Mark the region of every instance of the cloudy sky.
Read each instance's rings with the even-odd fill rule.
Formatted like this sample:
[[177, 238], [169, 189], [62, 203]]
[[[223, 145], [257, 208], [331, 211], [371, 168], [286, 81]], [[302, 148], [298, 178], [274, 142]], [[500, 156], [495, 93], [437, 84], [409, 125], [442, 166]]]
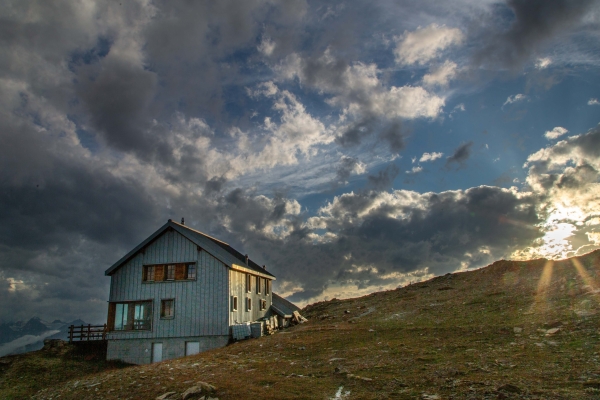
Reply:
[[174, 1], [8, 0], [0, 5], [0, 321], [37, 317], [104, 321], [109, 282], [103, 271], [171, 218], [226, 241], [278, 276], [274, 289], [301, 305], [323, 299], [356, 296], [453, 271], [480, 267], [499, 259], [559, 258], [584, 253], [600, 247], [600, 2], [591, 0], [319, 1], [294, 0]]

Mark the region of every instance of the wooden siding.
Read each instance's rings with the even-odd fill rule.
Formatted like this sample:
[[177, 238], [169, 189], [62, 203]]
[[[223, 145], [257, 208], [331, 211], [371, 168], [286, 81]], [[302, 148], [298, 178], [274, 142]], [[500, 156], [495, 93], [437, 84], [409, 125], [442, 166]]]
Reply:
[[[229, 324], [232, 325], [238, 323], [258, 320], [266, 315], [272, 303], [272, 294], [264, 295], [264, 279], [262, 285], [263, 291], [257, 295], [256, 284], [256, 276], [253, 275], [251, 279], [252, 285], [252, 290], [247, 293], [246, 286], [246, 273], [234, 270], [229, 270], [229, 276], [230, 288], [229, 295], [230, 311]], [[233, 296], [238, 296], [238, 307], [237, 311], [232, 311], [231, 305]], [[252, 310], [247, 312], [247, 298], [252, 298]], [[260, 310], [260, 300], [264, 299], [267, 302], [265, 310]]]
[[[229, 335], [228, 320], [229, 308], [228, 287], [228, 267], [205, 250], [199, 250], [198, 246], [174, 230], [170, 230], [164, 233], [114, 273], [111, 277], [110, 302], [144, 300], [153, 299], [153, 319], [151, 331], [122, 331], [112, 332], [108, 337], [117, 339], [175, 337], [218, 335]], [[143, 265], [182, 262], [197, 262], [197, 279], [192, 280], [146, 283], [142, 281]], [[175, 299], [175, 313], [173, 319], [160, 319], [161, 299]]]

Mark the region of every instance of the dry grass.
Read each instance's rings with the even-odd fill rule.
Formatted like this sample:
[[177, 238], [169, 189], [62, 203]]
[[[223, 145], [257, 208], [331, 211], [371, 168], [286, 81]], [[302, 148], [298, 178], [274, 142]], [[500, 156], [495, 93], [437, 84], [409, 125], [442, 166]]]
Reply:
[[[498, 398], [571, 399], [598, 398], [600, 394], [600, 374], [597, 283], [600, 279], [600, 251], [577, 259], [550, 264], [543, 260], [524, 262], [500, 261], [480, 270], [438, 277], [427, 282], [354, 299], [328, 301], [309, 306], [303, 311], [309, 322], [268, 337], [246, 341], [198, 355], [160, 363], [103, 372], [56, 385], [37, 393], [36, 399], [152, 399], [168, 391], [180, 393], [200, 380], [216, 385], [219, 399], [285, 399], [289, 398], [316, 399], [342, 398], [353, 399], [417, 398], [494, 399]], [[553, 334], [548, 328], [561, 328]]]

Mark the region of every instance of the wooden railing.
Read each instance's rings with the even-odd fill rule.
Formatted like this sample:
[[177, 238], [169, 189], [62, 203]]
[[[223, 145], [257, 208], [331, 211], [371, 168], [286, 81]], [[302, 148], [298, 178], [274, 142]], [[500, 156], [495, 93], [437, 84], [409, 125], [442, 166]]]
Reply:
[[98, 325], [94, 326], [92, 324], [76, 326], [72, 325], [69, 328], [69, 342], [71, 343], [75, 341], [106, 340], [107, 326], [106, 324], [102, 325]]

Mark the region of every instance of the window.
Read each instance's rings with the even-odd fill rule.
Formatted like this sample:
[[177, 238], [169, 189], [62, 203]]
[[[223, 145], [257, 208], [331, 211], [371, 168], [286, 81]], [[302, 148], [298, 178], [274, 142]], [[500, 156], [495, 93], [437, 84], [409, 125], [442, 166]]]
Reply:
[[155, 266], [151, 265], [153, 266], [144, 266], [143, 276], [143, 280], [146, 281], [154, 281], [155, 279]]
[[191, 280], [195, 280], [196, 278], [196, 265], [194, 264], [187, 264], [186, 273], [186, 279]]
[[174, 299], [166, 299], [161, 301], [161, 318], [173, 318], [174, 316]]
[[267, 301], [263, 299], [261, 299], [260, 302], [260, 310], [265, 310], [267, 307]]
[[175, 265], [173, 264], [171, 264], [166, 266], [166, 280], [174, 280], [175, 278]]
[[271, 280], [266, 280], [265, 283], [265, 289], [266, 295], [269, 295], [270, 293]]
[[151, 330], [152, 314], [152, 301], [143, 301], [141, 302], [134, 302], [112, 303], [110, 312], [114, 315], [114, 320], [112, 321], [114, 330]]
[[196, 263], [191, 262], [189, 263], [166, 264], [146, 265], [143, 268], [143, 274], [142, 278], [143, 282], [177, 281], [182, 280], [195, 280], [197, 276], [197, 268]]
[[259, 294], [261, 293], [261, 278], [257, 276], [256, 279], [256, 293]]
[[247, 311], [251, 311], [252, 309], [252, 300], [251, 298], [247, 298]]
[[237, 296], [233, 296], [232, 299], [232, 311], [237, 311], [238, 309], [238, 300]]
[[252, 288], [251, 289], [252, 283], [252, 276], [250, 274], [246, 274], [246, 290], [249, 294], [251, 292]]

